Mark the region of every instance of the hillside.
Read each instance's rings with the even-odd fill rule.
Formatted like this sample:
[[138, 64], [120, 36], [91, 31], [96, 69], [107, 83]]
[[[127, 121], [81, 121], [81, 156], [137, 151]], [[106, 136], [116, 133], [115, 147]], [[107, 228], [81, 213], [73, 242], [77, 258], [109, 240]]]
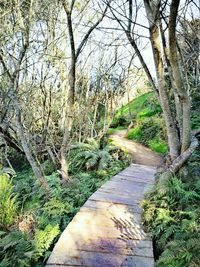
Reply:
[[114, 118], [111, 124], [111, 128], [109, 129], [109, 133], [112, 133], [120, 129], [128, 129], [127, 134], [127, 139], [134, 140], [148, 147], [154, 151], [162, 154], [167, 151], [167, 146], [166, 139], [164, 122], [162, 116], [162, 111], [160, 106], [153, 92], [149, 92], [139, 96], [124, 106], [123, 106], [117, 110]]

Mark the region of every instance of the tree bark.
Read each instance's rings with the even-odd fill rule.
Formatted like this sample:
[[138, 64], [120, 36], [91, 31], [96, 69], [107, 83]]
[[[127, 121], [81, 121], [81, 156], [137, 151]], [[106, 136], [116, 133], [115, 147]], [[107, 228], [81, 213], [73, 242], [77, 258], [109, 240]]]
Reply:
[[[21, 139], [21, 144], [23, 148], [24, 152], [29, 163], [30, 164], [35, 175], [39, 180], [42, 186], [48, 191], [49, 189], [49, 187], [44, 177], [44, 175], [40, 167], [34, 158], [29, 147], [25, 132], [25, 130], [24, 130], [21, 118], [21, 111], [18, 100], [17, 96], [14, 90], [16, 89], [11, 89], [10, 92], [10, 96], [12, 100], [15, 111], [16, 119], [17, 131], [20, 141]], [[13, 88], [15, 88], [15, 81], [12, 85]]]
[[69, 91], [67, 105], [67, 115], [65, 119], [64, 126], [64, 130], [63, 139], [60, 151], [60, 156], [61, 174], [63, 182], [68, 181], [69, 179], [68, 170], [68, 166], [66, 158], [71, 130], [73, 125], [74, 115], [75, 94], [76, 72], [76, 63], [81, 52], [89, 37], [93, 31], [99, 24], [103, 19], [108, 8], [108, 3], [107, 5], [101, 16], [94, 25], [90, 27], [86, 34], [84, 36], [77, 49], [76, 49], [75, 45], [73, 28], [72, 17], [72, 13], [75, 1], [73, 1], [72, 0], [70, 8], [64, 0], [62, 0], [62, 4], [66, 14], [67, 18], [68, 32], [70, 41], [71, 59], [70, 70], [68, 74], [69, 84]]
[[190, 99], [185, 88], [185, 86], [182, 80], [181, 73], [179, 66], [179, 61], [177, 51], [176, 27], [176, 22], [180, 0], [172, 0], [170, 7], [169, 29], [169, 45], [170, 59], [172, 70], [173, 82], [178, 94], [179, 102], [181, 103], [182, 109], [182, 125], [181, 146], [181, 152], [183, 152], [187, 150], [190, 144], [191, 136], [190, 109]]
[[178, 135], [171, 108], [170, 103], [169, 97], [166, 86], [164, 74], [164, 69], [162, 57], [162, 50], [160, 42], [159, 21], [160, 14], [159, 11], [160, 5], [160, 1], [157, 1], [157, 5], [153, 3], [151, 6], [148, 0], [144, 0], [145, 7], [148, 21], [149, 21], [150, 31], [150, 37], [151, 43], [154, 59], [156, 71], [160, 101], [163, 112], [163, 114], [165, 121], [167, 131], [169, 151], [171, 159], [173, 160], [179, 156], [180, 150], [180, 145]]

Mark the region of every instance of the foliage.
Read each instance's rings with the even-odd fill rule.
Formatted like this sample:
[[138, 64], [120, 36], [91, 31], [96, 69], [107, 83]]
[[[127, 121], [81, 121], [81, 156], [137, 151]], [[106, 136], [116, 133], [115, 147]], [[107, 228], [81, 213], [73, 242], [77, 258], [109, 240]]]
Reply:
[[49, 224], [42, 230], [37, 229], [34, 237], [30, 236], [26, 233], [21, 232], [16, 230], [9, 233], [1, 232], [0, 247], [0, 257], [1, 261], [0, 266], [3, 267], [13, 267], [18, 266], [23, 267], [36, 266], [40, 265], [36, 265], [40, 257], [43, 256], [44, 259], [49, 256], [48, 250], [52, 242], [59, 233], [59, 229], [58, 225], [53, 226]]
[[78, 143], [72, 146], [71, 147], [70, 160], [69, 169], [72, 173], [77, 171], [81, 169], [84, 170], [103, 170], [109, 167], [112, 167], [112, 163], [117, 159], [120, 152], [120, 149], [119, 149], [115, 146], [111, 144], [104, 144], [103, 143], [104, 147], [101, 147], [101, 143], [93, 139], [89, 139], [86, 143]]
[[[117, 111], [115, 116], [111, 125], [113, 127], [118, 127], [113, 129], [108, 133], [110, 134], [114, 133], [119, 127], [121, 125], [120, 127], [127, 127], [130, 123], [134, 126], [129, 130], [127, 135], [128, 139], [134, 140], [147, 146], [154, 151], [162, 154], [167, 152], [167, 147], [165, 127], [164, 121], [161, 115], [162, 111], [157, 99], [153, 92], [148, 92], [136, 98], [132, 101], [126, 105], [122, 107]], [[123, 122], [125, 123], [116, 123], [117, 121]]]
[[130, 120], [122, 115], [122, 114], [119, 115], [113, 118], [112, 122], [110, 126], [112, 128], [117, 128], [121, 127], [123, 128], [128, 126], [130, 122]]
[[[55, 238], [59, 233], [60, 232], [59, 227], [58, 225], [53, 226], [49, 224], [44, 228], [46, 229], [42, 230], [38, 230], [36, 231], [34, 241], [35, 249], [34, 256], [36, 261], [39, 257], [43, 256], [43, 255], [45, 252], [48, 258], [49, 254], [47, 252], [50, 246]], [[44, 258], [46, 258], [45, 256]]]
[[[104, 182], [124, 168], [128, 162], [126, 155], [121, 151], [112, 145], [106, 145], [104, 140], [100, 142], [92, 140], [87, 143], [75, 145], [71, 155], [71, 179], [66, 186], [62, 186], [58, 173], [54, 172], [44, 177], [49, 184], [50, 190], [48, 198], [40, 184], [35, 178], [31, 169], [26, 167], [17, 172], [16, 177], [13, 178], [14, 188], [10, 180], [5, 176], [8, 195], [12, 201], [18, 196], [19, 209], [14, 211], [18, 211], [17, 221], [9, 220], [10, 231], [6, 232], [2, 231], [0, 238], [0, 267], [12, 266], [18, 267], [35, 266], [40, 267], [45, 265], [45, 261], [50, 256], [50, 251], [60, 234], [71, 220], [79, 209], [84, 203]], [[87, 153], [87, 151], [94, 155], [88, 158], [90, 165], [81, 156], [79, 161], [83, 160], [84, 164], [76, 166], [76, 161], [72, 162], [74, 158], [79, 158], [79, 153]], [[90, 159], [95, 160], [96, 155], [99, 156], [98, 163], [93, 166]], [[5, 181], [1, 179], [0, 182]]]
[[16, 230], [9, 233], [1, 232], [0, 247], [0, 257], [1, 261], [0, 266], [3, 267], [13, 267], [17, 266], [24, 267], [29, 267], [31, 259], [34, 253], [34, 247], [31, 241], [28, 237], [28, 235], [19, 231]]
[[129, 131], [127, 135], [128, 139], [135, 140], [139, 142], [142, 142], [142, 130], [141, 126], [135, 126], [134, 128]]
[[167, 146], [166, 142], [160, 139], [159, 137], [154, 137], [156, 138], [151, 139], [148, 143], [149, 148], [154, 151], [158, 153], [159, 153], [163, 154], [167, 152]]
[[148, 193], [146, 200], [143, 201], [142, 206], [144, 210], [143, 216], [147, 231], [151, 232], [156, 244], [156, 251], [158, 255], [160, 255], [159, 259], [155, 265], [161, 267], [176, 266], [199, 266], [200, 258], [199, 252], [200, 250], [200, 220], [199, 222], [200, 214], [199, 202], [200, 200], [200, 185], [199, 180], [188, 180], [187, 182], [183, 182], [179, 177], [172, 177], [169, 179], [162, 179], [158, 180], [152, 191]]
[[136, 98], [126, 105], [122, 107], [117, 111], [116, 116], [116, 117], [123, 116], [126, 118], [128, 118], [129, 114], [130, 111], [133, 117], [150, 117], [156, 114], [162, 113], [161, 112], [161, 108], [153, 92], [149, 92], [144, 94], [143, 94]]
[[162, 118], [155, 116], [150, 118], [146, 118], [140, 121], [138, 121], [137, 125], [129, 131], [127, 135], [128, 139], [135, 140], [149, 147], [154, 151], [160, 153], [165, 153], [167, 150], [166, 135], [165, 137], [164, 124]]
[[2, 228], [6, 228], [10, 226], [14, 221], [15, 217], [16, 217], [17, 207], [16, 194], [14, 197], [13, 191], [13, 187], [12, 182], [9, 178], [7, 174], [0, 172], [0, 225]]
[[127, 129], [123, 126], [119, 126], [115, 128], [112, 128], [112, 127], [108, 129], [107, 134], [109, 135], [113, 134], [118, 131], [121, 130]]

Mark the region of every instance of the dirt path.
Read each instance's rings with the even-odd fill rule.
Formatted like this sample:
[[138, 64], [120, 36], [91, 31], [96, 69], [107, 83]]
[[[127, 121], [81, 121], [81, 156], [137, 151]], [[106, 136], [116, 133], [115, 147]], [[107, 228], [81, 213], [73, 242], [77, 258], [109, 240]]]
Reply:
[[115, 143], [121, 147], [125, 149], [129, 152], [133, 159], [133, 162], [137, 164], [152, 166], [156, 166], [155, 167], [162, 165], [163, 160], [162, 156], [157, 153], [154, 152], [148, 148], [131, 140], [129, 140], [125, 137], [126, 135], [126, 130], [120, 130], [114, 133], [115, 134], [110, 135], [110, 139], [112, 139]]

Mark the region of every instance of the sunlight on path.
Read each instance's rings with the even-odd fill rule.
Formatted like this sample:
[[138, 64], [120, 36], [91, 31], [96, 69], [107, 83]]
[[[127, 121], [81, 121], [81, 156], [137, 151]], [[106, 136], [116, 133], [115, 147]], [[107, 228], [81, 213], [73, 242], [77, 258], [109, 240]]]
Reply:
[[125, 138], [126, 134], [126, 130], [120, 130], [111, 135], [110, 138], [111, 139], [115, 142], [113, 143], [117, 145], [120, 147], [125, 149], [129, 152], [133, 159], [133, 162], [139, 164], [151, 166], [157, 166], [155, 167], [162, 165], [163, 161], [163, 158], [158, 153], [154, 152], [148, 148], [131, 140], [127, 140], [129, 139]]
[[120, 131], [110, 137], [119, 144], [128, 150], [133, 157], [133, 161], [140, 164], [132, 164], [123, 171], [113, 177], [97, 190], [86, 202], [64, 231], [55, 246], [47, 262], [46, 267], [82, 266], [93, 267], [154, 267], [152, 241], [149, 235], [143, 231], [141, 216], [141, 211], [139, 203], [144, 197], [144, 193], [153, 185], [156, 168], [163, 161], [160, 156], [148, 149], [124, 138], [124, 132]]

